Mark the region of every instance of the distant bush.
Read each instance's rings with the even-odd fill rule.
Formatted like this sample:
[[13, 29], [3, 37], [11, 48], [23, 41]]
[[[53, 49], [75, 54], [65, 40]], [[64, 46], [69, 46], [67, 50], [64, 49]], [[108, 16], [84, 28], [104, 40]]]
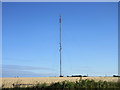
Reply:
[[73, 75], [70, 77], [82, 77], [82, 75]]
[[89, 77], [85, 75], [84, 75], [83, 77]]
[[81, 76], [83, 75], [73, 75], [71, 76], [66, 76], [69, 77], [89, 77], [87, 75]]
[[116, 75], [113, 75], [113, 77], [120, 77], [120, 76]]
[[61, 75], [60, 75], [60, 77], [65, 77]]

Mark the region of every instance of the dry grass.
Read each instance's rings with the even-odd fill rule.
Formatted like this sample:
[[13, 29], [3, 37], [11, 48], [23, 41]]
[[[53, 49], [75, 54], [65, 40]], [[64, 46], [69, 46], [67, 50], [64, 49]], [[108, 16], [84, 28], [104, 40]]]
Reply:
[[[60, 82], [65, 81], [65, 80], [74, 82], [80, 79], [80, 77], [29, 77], [31, 78], [27, 77], [24, 78], [20, 77], [22, 78], [18, 77], [20, 78], [2, 78], [2, 87], [10, 87], [8, 88], [13, 87], [13, 83], [16, 84], [35, 84], [33, 85], [40, 83], [45, 83], [49, 84], [53, 82]], [[92, 79], [96, 81], [102, 80], [103, 81], [117, 82], [118, 80], [118, 78], [116, 77], [82, 77], [83, 80], [87, 79], [91, 80]]]

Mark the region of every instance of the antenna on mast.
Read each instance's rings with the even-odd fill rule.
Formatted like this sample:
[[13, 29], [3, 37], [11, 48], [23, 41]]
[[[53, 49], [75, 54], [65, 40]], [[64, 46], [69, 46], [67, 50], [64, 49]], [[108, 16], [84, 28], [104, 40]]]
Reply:
[[61, 31], [62, 27], [61, 29], [62, 25], [61, 26], [62, 22], [62, 19], [61, 14], [59, 18], [60, 28], [60, 50], [59, 48], [60, 54], [60, 77], [64, 77], [62, 75], [62, 51], [61, 53], [62, 49], [62, 38], [61, 35], [62, 37], [61, 33], [62, 35]]

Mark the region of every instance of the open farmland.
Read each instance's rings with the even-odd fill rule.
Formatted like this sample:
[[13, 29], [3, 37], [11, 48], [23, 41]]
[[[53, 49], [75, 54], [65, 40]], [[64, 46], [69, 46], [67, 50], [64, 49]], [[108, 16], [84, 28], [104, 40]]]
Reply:
[[92, 79], [96, 81], [103, 80], [101, 81], [113, 82], [117, 82], [118, 81], [118, 77], [26, 77], [22, 78], [24, 77], [21, 77], [17, 78], [2, 78], [2, 84], [4, 88], [9, 88], [13, 87], [13, 84], [23, 84], [34, 85], [39, 83], [42, 84], [40, 83], [45, 83], [49, 84], [59, 82], [65, 81], [65, 80], [73, 82], [80, 80], [80, 79], [85, 80], [86, 79], [91, 80]]

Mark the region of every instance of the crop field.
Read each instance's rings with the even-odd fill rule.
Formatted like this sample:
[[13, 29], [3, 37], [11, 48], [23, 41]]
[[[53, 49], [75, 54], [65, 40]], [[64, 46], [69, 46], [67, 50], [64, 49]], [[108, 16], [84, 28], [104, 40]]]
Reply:
[[28, 87], [39, 84], [44, 84], [45, 83], [49, 85], [53, 83], [64, 82], [62, 81], [74, 82], [82, 80], [94, 80], [96, 82], [100, 81], [113, 82], [117, 82], [118, 81], [118, 77], [23, 77], [25, 78], [21, 77], [17, 77], [19, 78], [2, 78], [2, 87], [5, 88], [13, 88], [15, 84], [16, 85], [20, 85], [24, 87], [27, 86]]

